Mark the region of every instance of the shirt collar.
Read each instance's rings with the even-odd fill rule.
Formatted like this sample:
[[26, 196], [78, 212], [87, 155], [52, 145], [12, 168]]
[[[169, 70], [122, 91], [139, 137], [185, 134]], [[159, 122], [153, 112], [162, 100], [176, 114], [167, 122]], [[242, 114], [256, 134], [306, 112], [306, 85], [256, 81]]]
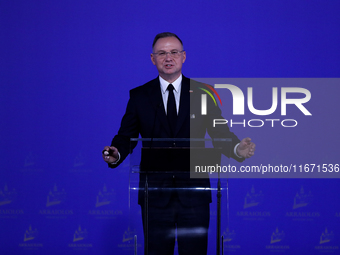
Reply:
[[[171, 83], [174, 87], [175, 92], [177, 93], [179, 92], [182, 80], [182, 73], [175, 81]], [[159, 77], [161, 88], [161, 90], [163, 94], [166, 92], [167, 88], [170, 83], [162, 78], [160, 75]]]

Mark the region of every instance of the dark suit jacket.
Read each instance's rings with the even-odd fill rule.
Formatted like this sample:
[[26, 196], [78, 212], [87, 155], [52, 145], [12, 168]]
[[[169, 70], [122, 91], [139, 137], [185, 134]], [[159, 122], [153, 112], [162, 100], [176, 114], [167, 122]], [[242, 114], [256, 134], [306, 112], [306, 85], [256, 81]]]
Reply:
[[[143, 138], [167, 138], [171, 137], [171, 132], [165, 112], [164, 106], [161, 93], [159, 77], [149, 82], [130, 91], [130, 97], [125, 114], [122, 120], [120, 128], [117, 135], [113, 139], [111, 145], [117, 148], [120, 153], [121, 157], [120, 161], [115, 165], [109, 165], [113, 168], [117, 167], [124, 160], [131, 150], [130, 142], [130, 138], [136, 138], [140, 135]], [[181, 90], [180, 105], [176, 130], [174, 138], [204, 138], [207, 131], [211, 138], [232, 138], [232, 148], [240, 141], [229, 129], [226, 125], [219, 125], [213, 128], [213, 119], [222, 119], [221, 111], [217, 105], [216, 107], [208, 95], [207, 100], [208, 115], [201, 115], [201, 94], [206, 93], [199, 89], [202, 85], [183, 76]], [[190, 179], [189, 174], [166, 174], [148, 175], [149, 188], [153, 187], [162, 188], [156, 192], [149, 191], [149, 205], [158, 206], [165, 206], [173, 193], [170, 188], [179, 188], [178, 195], [181, 202], [185, 205], [192, 206], [211, 202], [211, 195], [209, 189], [197, 191], [192, 187], [198, 187], [209, 188], [210, 184], [209, 179]], [[230, 151], [225, 151], [226, 156], [235, 158], [238, 162], [243, 160], [234, 155], [233, 149]], [[145, 178], [145, 174], [140, 174], [140, 189], [144, 189]], [[138, 202], [142, 205], [144, 196], [140, 191]]]

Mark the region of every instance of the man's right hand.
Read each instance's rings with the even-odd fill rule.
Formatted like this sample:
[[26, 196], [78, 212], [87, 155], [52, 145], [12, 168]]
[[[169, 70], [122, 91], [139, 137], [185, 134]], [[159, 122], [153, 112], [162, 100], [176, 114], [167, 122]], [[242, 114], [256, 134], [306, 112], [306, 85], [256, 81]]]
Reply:
[[[115, 163], [119, 158], [118, 149], [116, 147], [110, 146], [105, 146], [103, 151], [102, 152], [102, 156], [103, 158], [106, 163]], [[108, 155], [105, 155], [106, 154]]]

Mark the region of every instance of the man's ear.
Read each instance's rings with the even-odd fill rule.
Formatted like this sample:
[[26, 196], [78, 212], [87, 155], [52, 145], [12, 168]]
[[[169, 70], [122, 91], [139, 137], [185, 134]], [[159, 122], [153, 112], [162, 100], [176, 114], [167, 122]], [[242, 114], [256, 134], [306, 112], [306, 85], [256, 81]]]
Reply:
[[155, 60], [155, 59], [152, 53], [151, 52], [150, 58], [151, 56], [151, 60], [154, 65], [156, 65]]
[[183, 54], [183, 59], [182, 63], [184, 63], [186, 59], [186, 51], [184, 51]]

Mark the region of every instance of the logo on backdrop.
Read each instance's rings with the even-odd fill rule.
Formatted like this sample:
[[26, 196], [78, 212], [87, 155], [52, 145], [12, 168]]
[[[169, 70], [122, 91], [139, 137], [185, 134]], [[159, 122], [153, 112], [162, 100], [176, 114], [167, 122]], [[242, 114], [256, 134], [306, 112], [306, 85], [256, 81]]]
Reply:
[[118, 247], [119, 248], [125, 251], [134, 251], [135, 241], [137, 242], [137, 248], [141, 248], [142, 247], [141, 242], [143, 240], [135, 239], [138, 235], [136, 229], [131, 229], [129, 225], [126, 230], [124, 232], [122, 236], [122, 242], [117, 245]]
[[35, 239], [38, 234], [38, 233], [37, 229], [35, 229], [33, 230], [31, 226], [31, 224], [28, 229], [28, 231], [27, 229], [24, 235], [24, 242], [29, 241]]
[[46, 205], [47, 209], [41, 209], [39, 210], [39, 214], [44, 215], [47, 217], [45, 218], [56, 219], [67, 218], [67, 216], [72, 215], [73, 215], [73, 210], [71, 209], [65, 209], [62, 207], [66, 199], [66, 197], [67, 193], [65, 192], [64, 188], [60, 189], [61, 188], [56, 185], [58, 184], [54, 184], [53, 188], [48, 192]]
[[285, 235], [283, 231], [279, 232], [278, 228], [276, 228], [275, 232], [273, 232], [271, 236], [271, 240], [270, 242], [271, 244], [279, 242], [285, 237]]
[[34, 240], [38, 237], [38, 232], [36, 228], [33, 229], [31, 225], [29, 225], [28, 229], [25, 230], [23, 241], [25, 242], [19, 244], [19, 247], [22, 247], [23, 249], [36, 250], [43, 247], [43, 245], [42, 243], [38, 243], [33, 241]]
[[305, 193], [303, 187], [301, 187], [300, 191], [295, 195], [294, 200], [293, 209], [298, 209], [296, 208], [304, 207], [311, 203], [313, 198], [311, 191], [308, 192], [310, 193]]
[[59, 204], [65, 201], [66, 193], [64, 189], [60, 190], [58, 190], [58, 188], [56, 184], [55, 184], [52, 190], [51, 189], [47, 197], [47, 199], [46, 207], [47, 207]]
[[[235, 240], [236, 234], [234, 230], [232, 231], [228, 230], [230, 229], [228, 228], [223, 232], [222, 237], [223, 235], [223, 242], [224, 248], [228, 250], [230, 252], [236, 251], [242, 247], [238, 244], [235, 244], [235, 243], [231, 241]], [[230, 243], [232, 242], [233, 244]]]
[[257, 194], [255, 191], [254, 186], [252, 186], [250, 193], [248, 191], [245, 198], [244, 207], [242, 208], [246, 209], [247, 208], [256, 206], [262, 203], [264, 198], [262, 191], [259, 191]]
[[82, 153], [83, 152], [79, 152], [75, 158], [74, 161], [74, 167], [79, 167], [85, 165], [85, 158]]
[[271, 212], [269, 211], [265, 211], [261, 210], [261, 205], [263, 204], [264, 200], [264, 194], [260, 191], [256, 191], [256, 190], [253, 184], [252, 186], [249, 193], [249, 191], [248, 191], [244, 199], [243, 208], [244, 209], [246, 210], [236, 212], [236, 215], [243, 218], [243, 220], [263, 220], [271, 216]]
[[324, 231], [321, 233], [320, 238], [319, 245], [314, 247], [314, 249], [319, 251], [321, 254], [321, 252], [334, 253], [338, 254], [339, 252], [339, 247], [338, 245], [334, 245], [334, 235], [333, 231], [329, 231], [327, 227], [326, 227]]
[[13, 188], [8, 188], [8, 184], [5, 184], [3, 189], [0, 189], [0, 219], [8, 218], [12, 218], [14, 219], [18, 217], [18, 215], [20, 215], [24, 214], [24, 213], [23, 209], [17, 209], [10, 208], [15, 205], [15, 203], [17, 196], [17, 191]]
[[88, 173], [92, 172], [92, 169], [88, 168], [86, 163], [86, 158], [84, 155], [83, 150], [80, 150], [76, 155], [74, 158], [72, 166], [70, 170], [70, 172], [75, 173]]
[[93, 209], [89, 210], [88, 214], [93, 216], [97, 219], [115, 219], [118, 215], [122, 215], [123, 214], [122, 210], [113, 207], [117, 207], [117, 203], [114, 203], [116, 199], [116, 194], [114, 190], [115, 189], [108, 189], [105, 183], [103, 186], [98, 192], [96, 196], [96, 201], [94, 205], [94, 206], [99, 209]]
[[77, 230], [75, 230], [73, 237], [73, 242], [81, 241], [82, 240], [86, 238], [87, 238], [88, 234], [87, 230], [86, 229], [82, 230], [80, 224]]
[[307, 209], [311, 207], [309, 206], [312, 202], [313, 200], [313, 196], [311, 191], [306, 192], [302, 185], [300, 189], [293, 198], [293, 211], [287, 212], [286, 212], [285, 216], [290, 218], [295, 221], [312, 221], [316, 218], [320, 217], [321, 216], [320, 212], [316, 211], [311, 211]]
[[107, 190], [106, 184], [104, 184], [103, 189], [99, 191], [97, 196], [96, 199], [96, 207], [98, 207], [102, 206], [107, 205], [114, 201], [115, 197], [115, 193], [113, 189], [110, 191]]
[[25, 173], [32, 173], [43, 172], [43, 170], [42, 168], [38, 166], [37, 161], [39, 162], [39, 160], [37, 160], [37, 154], [32, 151], [27, 151], [23, 159], [23, 161], [21, 166], [20, 172]]
[[88, 250], [88, 248], [92, 248], [94, 244], [85, 242], [88, 238], [88, 232], [87, 230], [82, 228], [80, 224], [77, 229], [74, 231], [73, 236], [72, 243], [70, 243], [69, 242], [68, 247], [73, 249], [74, 250], [80, 250], [78, 249], [84, 250]]
[[234, 240], [236, 235], [234, 229], [232, 232], [228, 230], [230, 229], [228, 227], [223, 233], [223, 238], [224, 236], [223, 242], [229, 242], [233, 240], [233, 238]]
[[322, 244], [327, 243], [333, 240], [334, 238], [334, 236], [333, 231], [329, 232], [328, 233], [327, 227], [324, 232], [321, 234], [320, 239], [320, 244]]
[[35, 163], [35, 158], [32, 151], [29, 151], [25, 158], [24, 165], [24, 167], [29, 167], [34, 165]]
[[122, 241], [123, 243], [131, 241], [135, 238], [134, 237], [137, 233], [135, 229], [131, 230], [130, 231], [130, 227], [128, 227], [128, 229], [124, 231], [123, 237]]
[[290, 249], [289, 245], [285, 245], [279, 244], [284, 239], [285, 235], [284, 231], [279, 231], [278, 226], [275, 231], [272, 234], [270, 238], [270, 245], [266, 245], [266, 249], [271, 251], [272, 252], [283, 252], [286, 250]]
[[5, 205], [10, 203], [16, 198], [17, 194], [17, 193], [14, 188], [13, 190], [12, 188], [11, 192], [8, 188], [7, 184], [5, 184], [3, 189], [0, 189], [0, 206]]

